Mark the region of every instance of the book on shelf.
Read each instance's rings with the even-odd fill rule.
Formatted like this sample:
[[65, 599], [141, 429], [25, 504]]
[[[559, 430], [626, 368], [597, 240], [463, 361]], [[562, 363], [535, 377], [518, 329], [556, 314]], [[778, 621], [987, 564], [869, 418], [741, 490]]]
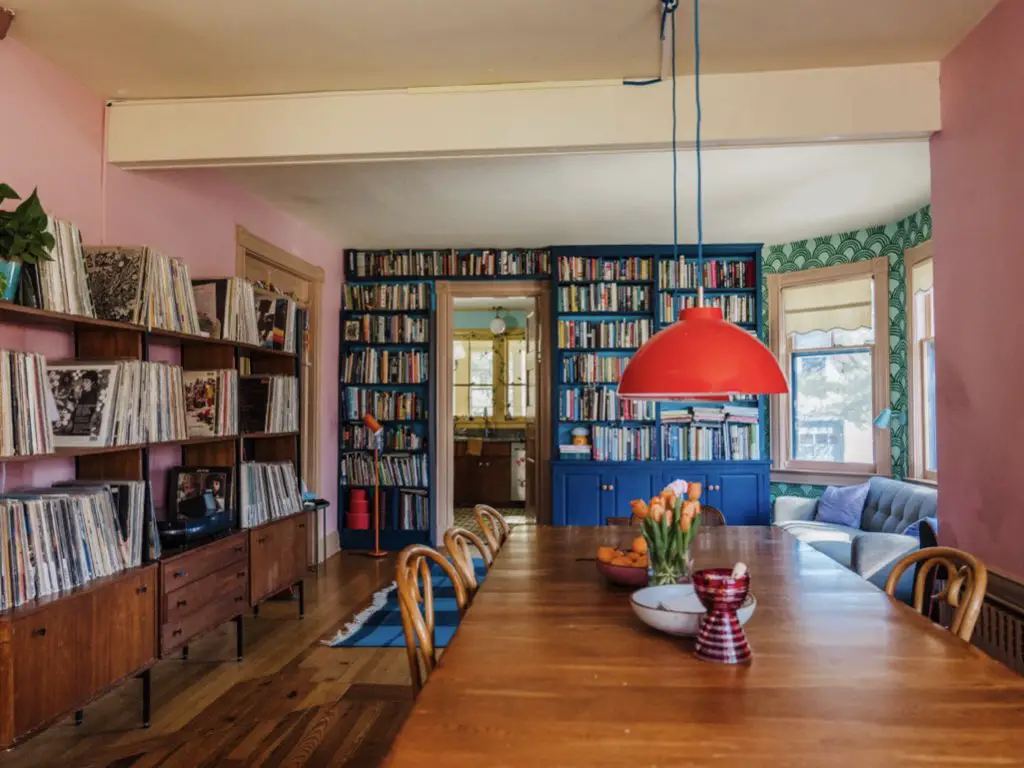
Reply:
[[[390, 426], [385, 428], [383, 450], [390, 451], [416, 451], [424, 448], [426, 442], [424, 437], [408, 426]], [[371, 432], [363, 425], [344, 425], [341, 430], [340, 440], [341, 450], [373, 450], [375, 444]]]
[[653, 446], [655, 438], [655, 428], [651, 426], [634, 427], [620, 426], [595, 426], [591, 430], [591, 440], [593, 448], [593, 458], [597, 461], [645, 461], [653, 459]]
[[46, 358], [42, 355], [5, 350], [0, 350], [0, 420], [2, 424], [2, 437], [0, 441], [0, 457], [23, 456], [52, 453], [55, 447], [52, 421], [56, 418], [56, 404], [49, 386]]
[[373, 414], [379, 421], [402, 421], [421, 420], [426, 418], [426, 410], [424, 400], [421, 396], [413, 392], [386, 391], [349, 387], [344, 390], [344, 419], [351, 421], [361, 421], [364, 415], [368, 413]]
[[265, 432], [270, 433], [293, 432], [298, 430], [298, 402], [299, 390], [297, 377], [286, 375], [243, 376], [239, 382], [240, 426], [242, 433]]
[[651, 286], [641, 285], [621, 285], [613, 283], [596, 283], [580, 285], [566, 285], [558, 288], [558, 296], [560, 311], [581, 313], [592, 312], [647, 312], [651, 310], [653, 292]]
[[168, 330], [188, 334], [200, 334], [200, 327], [187, 265], [146, 246], [84, 246], [84, 260], [88, 284], [96, 318], [138, 324], [148, 328]]
[[202, 335], [215, 339], [221, 339], [259, 346], [261, 342], [257, 324], [255, 290], [251, 282], [239, 277], [197, 279], [192, 282], [192, 293], [198, 313]]
[[342, 378], [344, 382], [364, 384], [396, 383], [415, 384], [424, 383], [427, 379], [429, 359], [426, 351], [398, 351], [386, 349], [367, 348], [347, 352], [343, 361]]
[[[0, 498], [0, 611], [15, 607], [34, 599], [80, 587], [95, 579], [116, 574], [141, 562], [143, 523], [145, 516], [145, 482], [125, 481], [92, 486], [41, 489], [7, 494]], [[116, 501], [110, 487], [115, 485], [126, 495]], [[125, 526], [121, 524], [122, 507], [127, 515]]]
[[411, 277], [508, 276], [550, 274], [550, 253], [547, 249], [481, 250], [465, 250], [445, 249], [441, 250], [411, 250], [347, 251], [346, 256], [346, 274], [350, 277]]
[[559, 447], [559, 458], [563, 460], [591, 460], [593, 449], [591, 445], [560, 444]]
[[571, 389], [564, 389], [559, 394], [559, 418], [564, 421], [654, 421], [656, 417], [656, 403], [652, 401], [621, 400], [613, 387], [583, 387]]
[[182, 367], [164, 363], [126, 360], [113, 362], [93, 362], [80, 361], [48, 364], [47, 375], [56, 410], [53, 421], [54, 443], [55, 447], [107, 447], [182, 440], [187, 438]]
[[402, 489], [398, 491], [398, 530], [411, 530], [426, 531], [430, 529], [430, 503], [427, 491]]
[[653, 279], [652, 262], [651, 257], [598, 257], [576, 256], [558, 256], [558, 279], [563, 282], [604, 280], [605, 281], [640, 281]]
[[[383, 455], [379, 461], [379, 482], [381, 486], [427, 487], [429, 482], [428, 459], [427, 454], [405, 455]], [[370, 486], [374, 485], [374, 458], [367, 453], [344, 453], [341, 458], [340, 475], [340, 485]]]
[[261, 289], [254, 288], [256, 322], [259, 345], [269, 349], [292, 353], [296, 352], [296, 302], [288, 296]]
[[344, 341], [349, 342], [381, 344], [395, 344], [428, 343], [428, 320], [424, 317], [413, 317], [398, 315], [385, 316], [377, 315], [362, 315], [361, 317], [346, 319], [344, 323]]
[[238, 415], [238, 396], [239, 382], [238, 371], [231, 369], [221, 369], [204, 371], [188, 371], [183, 373], [183, 385], [185, 397], [187, 436], [193, 438], [237, 435], [239, 430]]
[[561, 360], [561, 382], [567, 384], [577, 383], [596, 384], [613, 384], [619, 381], [631, 358], [629, 355], [598, 354], [590, 352], [581, 352], [564, 355]]
[[49, 217], [47, 230], [54, 238], [55, 243], [50, 253], [52, 261], [41, 261], [36, 264], [22, 263], [21, 275], [18, 288], [18, 302], [25, 306], [55, 312], [90, 317], [95, 316], [84, 260], [84, 255], [80, 231], [70, 222]]
[[595, 320], [573, 319], [558, 321], [558, 347], [564, 349], [587, 348], [591, 349], [612, 348], [637, 348], [647, 341], [652, 334], [653, 321], [649, 318], [628, 319], [599, 321]]
[[756, 406], [726, 405], [721, 407], [711, 406], [694, 406], [662, 413], [661, 442], [662, 458], [666, 460], [687, 461], [712, 460], [756, 460], [760, 458], [760, 443], [759, 412]]
[[294, 466], [291, 462], [243, 462], [239, 469], [240, 493], [240, 524], [242, 528], [249, 528], [299, 512], [302, 507], [301, 495]]
[[386, 310], [398, 310], [413, 311], [429, 309], [429, 298], [428, 285], [424, 283], [369, 285], [355, 285], [348, 282], [344, 287], [344, 308], [350, 312]]
[[[704, 295], [704, 306], [721, 308], [725, 320], [735, 323], [753, 324], [757, 322], [755, 297], [751, 295], [720, 295], [710, 296]], [[669, 323], [677, 321], [682, 308], [689, 308], [697, 306], [697, 295], [682, 295], [662, 294], [660, 298], [660, 318], [663, 323]]]
[[[704, 259], [703, 285], [706, 289], [755, 288], [756, 268], [754, 260], [728, 260]], [[664, 290], [684, 289], [695, 290], [698, 286], [698, 265], [694, 260], [686, 259], [677, 261], [668, 260], [659, 262], [659, 287]]]

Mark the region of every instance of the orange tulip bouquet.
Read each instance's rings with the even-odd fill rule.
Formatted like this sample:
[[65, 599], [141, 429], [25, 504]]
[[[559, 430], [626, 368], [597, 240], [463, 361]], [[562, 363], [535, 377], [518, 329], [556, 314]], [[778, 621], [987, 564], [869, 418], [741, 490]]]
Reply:
[[632, 515], [641, 521], [641, 529], [647, 544], [649, 564], [649, 585], [659, 585], [681, 583], [689, 580], [692, 570], [690, 547], [699, 527], [701, 516], [700, 496], [703, 488], [700, 483], [687, 483], [682, 480], [676, 480], [648, 502], [639, 499], [631, 502]]

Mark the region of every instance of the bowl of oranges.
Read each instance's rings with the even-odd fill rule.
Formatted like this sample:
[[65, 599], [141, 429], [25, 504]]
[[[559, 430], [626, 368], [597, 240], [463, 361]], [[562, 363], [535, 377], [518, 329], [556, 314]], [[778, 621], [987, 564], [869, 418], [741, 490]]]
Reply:
[[597, 554], [597, 569], [609, 582], [617, 585], [641, 587], [646, 586], [648, 582], [648, 564], [647, 543], [645, 537], [639, 536], [632, 541], [630, 549], [626, 550], [610, 546], [599, 547]]

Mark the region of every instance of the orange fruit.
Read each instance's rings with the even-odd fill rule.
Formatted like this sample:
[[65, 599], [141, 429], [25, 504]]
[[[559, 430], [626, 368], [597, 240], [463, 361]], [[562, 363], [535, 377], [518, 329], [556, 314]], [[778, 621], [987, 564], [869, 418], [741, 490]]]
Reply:
[[611, 565], [620, 566], [624, 566], [629, 567], [633, 565], [633, 561], [627, 557], [623, 556], [618, 556], [611, 561]]
[[641, 567], [645, 568], [648, 567], [648, 555], [641, 555], [638, 559], [633, 562], [636, 567]]
[[626, 553], [626, 555], [630, 560], [635, 561], [642, 556], [639, 552], [631, 551]]
[[641, 536], [634, 539], [632, 543], [632, 550], [637, 553], [642, 554], [646, 554], [648, 551], [648, 547], [647, 540]]
[[601, 562], [606, 563], [610, 563], [614, 558], [618, 556], [618, 552], [612, 547], [606, 546], [604, 547], [600, 547], [597, 552], [597, 559]]

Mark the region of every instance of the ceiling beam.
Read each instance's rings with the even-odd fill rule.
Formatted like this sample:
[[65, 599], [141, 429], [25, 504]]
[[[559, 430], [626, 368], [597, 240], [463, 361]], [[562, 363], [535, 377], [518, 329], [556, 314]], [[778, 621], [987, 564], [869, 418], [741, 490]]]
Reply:
[[[618, 83], [547, 83], [501, 86], [114, 103], [109, 107], [107, 140], [109, 161], [123, 166], [143, 168], [220, 166], [306, 162], [344, 162], [398, 159], [663, 149], [671, 145], [670, 82], [631, 88]], [[703, 137], [709, 146], [753, 146], [926, 137], [940, 128], [938, 63], [716, 75], [702, 77]], [[693, 77], [679, 79], [679, 137], [682, 148], [692, 147], [694, 137]]]

